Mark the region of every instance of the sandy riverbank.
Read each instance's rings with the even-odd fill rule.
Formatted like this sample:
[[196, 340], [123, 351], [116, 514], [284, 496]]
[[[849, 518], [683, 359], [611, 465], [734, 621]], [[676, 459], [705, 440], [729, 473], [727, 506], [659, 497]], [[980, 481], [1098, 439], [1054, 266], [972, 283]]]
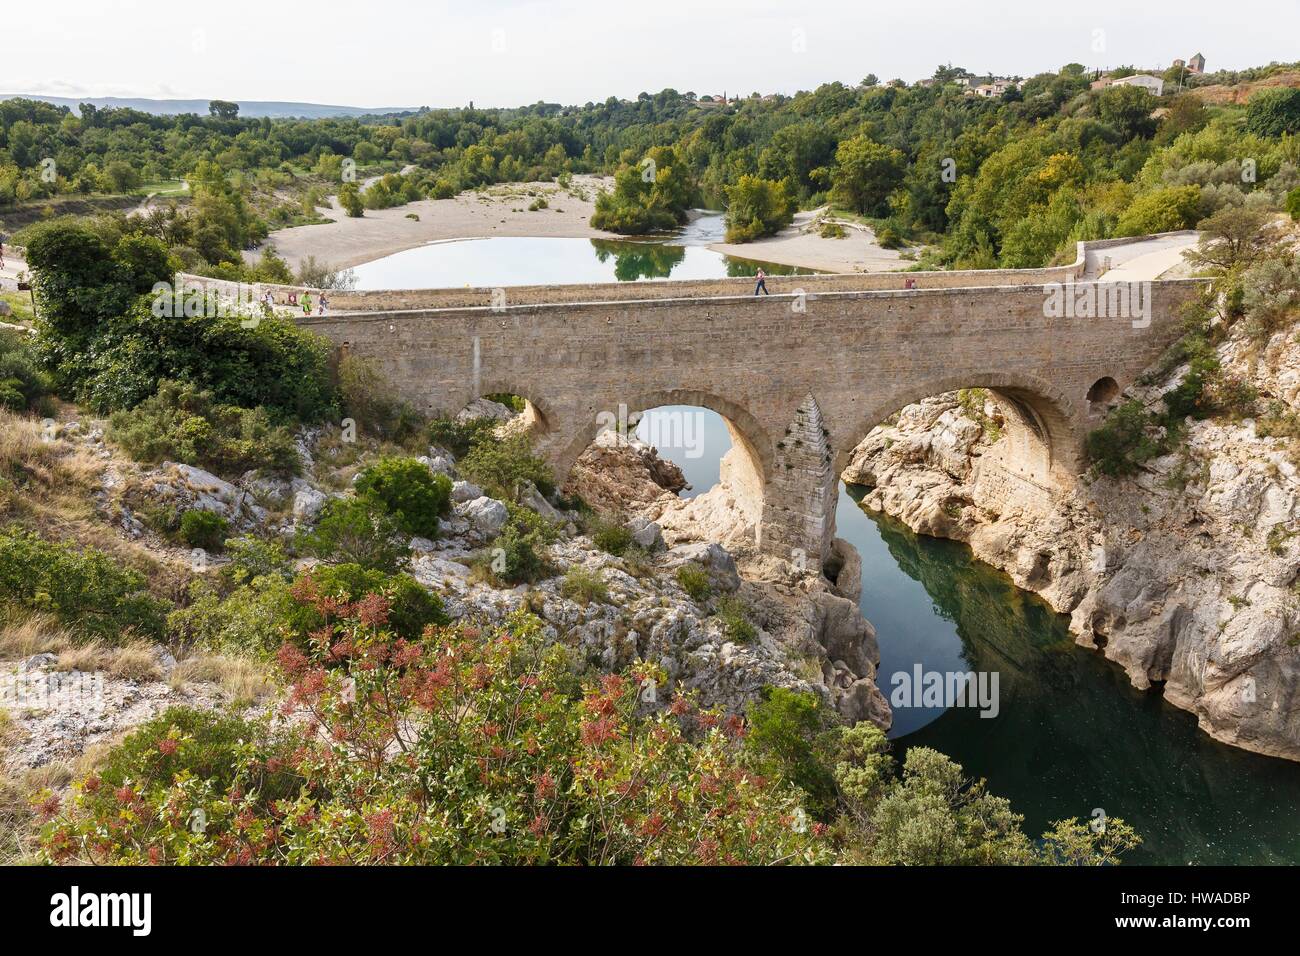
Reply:
[[[618, 238], [589, 226], [597, 191], [612, 187], [612, 179], [576, 174], [567, 190], [554, 182], [501, 184], [443, 200], [423, 200], [384, 210], [367, 210], [362, 218], [347, 218], [334, 197], [330, 208], [321, 210], [333, 222], [295, 227], [274, 231], [267, 240], [295, 271], [306, 255], [339, 270], [439, 240], [495, 236], [575, 238]], [[530, 211], [529, 207], [538, 197], [546, 198], [547, 208]], [[253, 262], [259, 253], [249, 252], [245, 259]]]
[[910, 262], [902, 258], [898, 250], [885, 249], [877, 244], [874, 234], [869, 228], [845, 226], [846, 237], [837, 239], [821, 237], [812, 224], [822, 209], [797, 213], [791, 225], [776, 235], [744, 244], [715, 243], [707, 247], [714, 251], [733, 256], [836, 273], [868, 273], [894, 271], [907, 268]]
[[[424, 200], [385, 210], [367, 210], [362, 218], [347, 218], [333, 196], [331, 208], [322, 211], [332, 222], [273, 231], [268, 240], [295, 271], [306, 256], [340, 270], [435, 241], [483, 237], [622, 238], [590, 227], [596, 193], [613, 185], [610, 177], [575, 175], [567, 189], [552, 182], [501, 184], [442, 200]], [[726, 255], [837, 273], [894, 271], [908, 267], [898, 251], [881, 249], [870, 229], [847, 227], [845, 239], [822, 238], [812, 225], [820, 210], [798, 213], [791, 226], [774, 236], [745, 244], [713, 243], [707, 248]], [[540, 197], [546, 200], [547, 208], [530, 211], [529, 206]], [[258, 251], [245, 253], [247, 261], [255, 261]]]

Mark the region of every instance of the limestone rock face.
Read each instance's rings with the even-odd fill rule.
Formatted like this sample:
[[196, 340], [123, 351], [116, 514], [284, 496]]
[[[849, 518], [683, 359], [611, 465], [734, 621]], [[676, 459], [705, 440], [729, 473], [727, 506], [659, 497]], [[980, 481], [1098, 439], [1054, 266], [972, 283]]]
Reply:
[[486, 496], [481, 496], [473, 500], [457, 506], [455, 512], [469, 521], [472, 527], [486, 535], [494, 535], [503, 528], [508, 518], [508, 512], [504, 503]]
[[678, 466], [660, 458], [651, 447], [630, 436], [620, 436], [615, 430], [602, 431], [571, 468], [564, 490], [568, 494], [577, 494], [598, 512], [614, 515], [626, 514], [662, 497], [671, 500], [688, 484]]
[[[1286, 440], [1259, 436], [1255, 421], [1220, 418], [1187, 422], [1186, 440], [1174, 453], [1145, 463], [1134, 478], [1086, 478], [1039, 494], [1006, 492], [1013, 483], [998, 460], [999, 444], [1007, 441], [949, 394], [909, 407], [894, 424], [877, 427], [853, 453], [844, 478], [870, 487], [863, 504], [899, 518], [918, 532], [968, 541], [977, 557], [1009, 573], [1018, 586], [1038, 592], [1057, 610], [1069, 614], [1075, 639], [1121, 665], [1136, 688], [1162, 687], [1166, 700], [1196, 715], [1201, 729], [1223, 742], [1266, 754], [1300, 760], [1300, 614], [1294, 590], [1300, 568], [1300, 482]], [[1293, 411], [1300, 407], [1300, 346], [1279, 332], [1256, 362], [1235, 335], [1218, 349], [1224, 369], [1254, 387], [1264, 401], [1276, 401]], [[1128, 395], [1152, 406], [1187, 371], [1184, 366], [1162, 382]]]

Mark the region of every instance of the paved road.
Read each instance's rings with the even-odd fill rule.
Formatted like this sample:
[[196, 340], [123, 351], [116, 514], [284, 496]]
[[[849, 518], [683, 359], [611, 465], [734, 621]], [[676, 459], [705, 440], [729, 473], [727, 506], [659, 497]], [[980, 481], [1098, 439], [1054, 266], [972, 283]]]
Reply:
[[1089, 251], [1084, 278], [1111, 282], [1155, 280], [1183, 263], [1183, 251], [1195, 247], [1200, 235], [1195, 230], [1182, 231], [1109, 248]]

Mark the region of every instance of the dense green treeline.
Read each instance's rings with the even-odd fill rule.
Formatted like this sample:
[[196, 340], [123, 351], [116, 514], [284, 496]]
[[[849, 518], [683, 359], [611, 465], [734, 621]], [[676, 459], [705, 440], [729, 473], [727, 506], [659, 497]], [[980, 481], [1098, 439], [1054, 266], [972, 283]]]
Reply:
[[[1068, 255], [1076, 240], [1188, 227], [1231, 204], [1283, 210], [1300, 182], [1300, 89], [1258, 91], [1247, 106], [1208, 107], [1187, 91], [1158, 98], [1138, 86], [1091, 87], [1092, 74], [1073, 64], [1026, 80], [996, 99], [968, 95], [945, 67], [928, 86], [831, 83], [793, 96], [752, 97], [724, 104], [671, 90], [574, 108], [543, 103], [510, 110], [432, 110], [401, 116], [314, 120], [240, 119], [226, 103], [209, 116], [160, 117], [123, 109], [84, 109], [81, 117], [47, 104], [19, 99], [0, 103], [0, 206], [66, 194], [128, 191], [179, 179], [189, 182], [193, 222], [176, 237], [163, 236], [192, 265], [232, 262], [275, 227], [311, 220], [327, 195], [346, 187], [350, 214], [504, 182], [549, 179], [582, 172], [614, 173], [617, 187], [596, 212], [597, 226], [638, 234], [674, 227], [690, 204], [733, 208], [732, 238], [747, 240], [780, 229], [794, 209], [822, 205], [930, 247], [929, 264], [963, 267], [1037, 265]], [[1199, 77], [1198, 84], [1241, 76]], [[383, 176], [366, 187], [362, 176]]]

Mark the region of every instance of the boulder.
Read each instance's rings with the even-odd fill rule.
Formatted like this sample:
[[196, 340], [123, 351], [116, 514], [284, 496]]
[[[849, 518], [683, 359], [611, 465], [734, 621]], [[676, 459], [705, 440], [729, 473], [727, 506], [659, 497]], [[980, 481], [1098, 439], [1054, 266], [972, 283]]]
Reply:
[[504, 526], [509, 517], [506, 505], [495, 499], [485, 496], [481, 496], [459, 506], [456, 512], [469, 521], [473, 528], [486, 535], [496, 535]]
[[453, 483], [451, 498], [454, 503], [462, 503], [471, 501], [483, 495], [483, 490], [477, 485], [467, 481], [462, 480], [458, 480]]
[[723, 591], [735, 591], [740, 585], [740, 578], [734, 558], [725, 548], [718, 544], [710, 542], [695, 542], [679, 545], [669, 550], [666, 568], [676, 568], [687, 563], [697, 563], [707, 570], [714, 586]]
[[551, 521], [561, 521], [561, 515], [546, 499], [535, 486], [532, 482], [525, 481], [520, 491], [519, 498], [520, 503], [536, 512]]
[[310, 523], [316, 520], [328, 499], [325, 494], [311, 487], [303, 487], [296, 492], [293, 499], [293, 515], [295, 522], [304, 523]]
[[657, 523], [644, 517], [633, 517], [625, 526], [631, 533], [633, 542], [639, 546], [651, 552], [662, 550], [665, 546], [661, 528]]

